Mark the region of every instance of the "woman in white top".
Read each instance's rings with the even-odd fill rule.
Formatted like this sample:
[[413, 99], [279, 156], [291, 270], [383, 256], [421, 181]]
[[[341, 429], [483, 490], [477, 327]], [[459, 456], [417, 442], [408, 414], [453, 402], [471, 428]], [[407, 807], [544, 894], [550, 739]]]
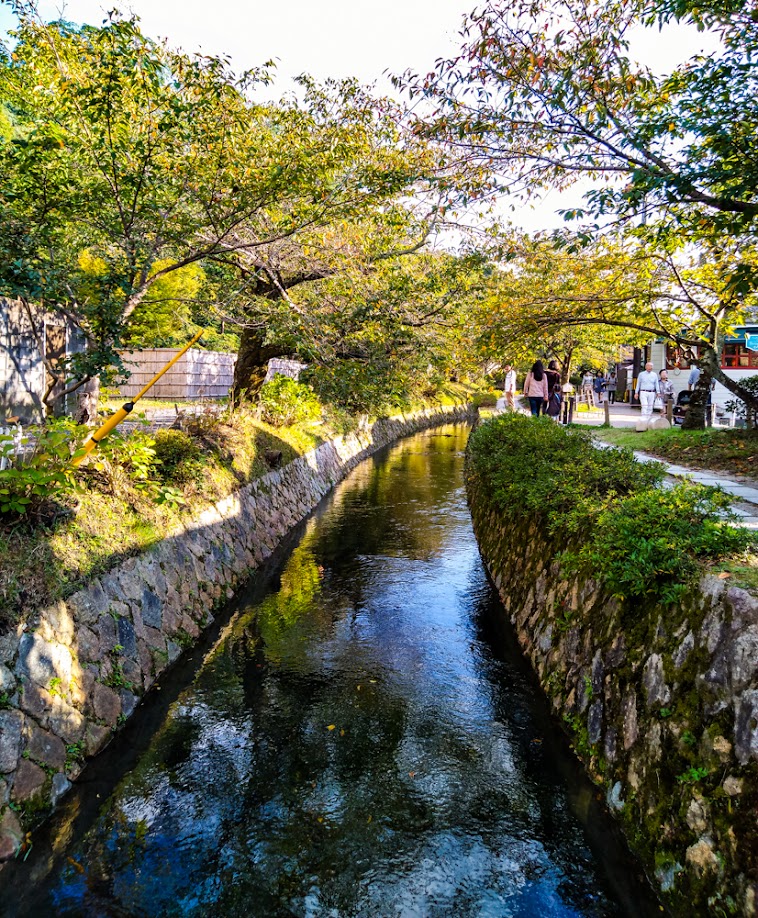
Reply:
[[533, 365], [530, 371], [527, 375], [524, 385], [524, 394], [528, 399], [532, 416], [537, 417], [547, 404], [549, 396], [548, 381], [542, 362], [537, 360]]

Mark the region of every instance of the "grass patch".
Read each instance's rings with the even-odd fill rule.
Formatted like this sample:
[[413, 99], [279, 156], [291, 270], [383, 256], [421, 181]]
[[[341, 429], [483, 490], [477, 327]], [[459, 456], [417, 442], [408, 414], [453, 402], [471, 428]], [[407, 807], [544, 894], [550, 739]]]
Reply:
[[758, 554], [748, 552], [741, 556], [723, 561], [714, 565], [712, 573], [727, 573], [731, 575], [728, 579], [730, 585], [742, 588], [758, 595]]
[[710, 428], [699, 431], [687, 431], [675, 427], [665, 430], [651, 430], [639, 433], [626, 429], [597, 429], [596, 436], [614, 445], [645, 451], [663, 459], [697, 468], [721, 470], [736, 474], [758, 477], [758, 430], [743, 430]]

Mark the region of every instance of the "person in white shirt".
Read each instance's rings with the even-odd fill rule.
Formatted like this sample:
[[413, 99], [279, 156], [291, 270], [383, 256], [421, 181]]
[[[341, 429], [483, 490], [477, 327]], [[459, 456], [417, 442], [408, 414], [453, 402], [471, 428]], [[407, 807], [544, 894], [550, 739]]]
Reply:
[[701, 371], [697, 365], [691, 364], [690, 372], [688, 380], [688, 387], [691, 392], [696, 386], [701, 373]]
[[642, 418], [648, 420], [652, 417], [653, 409], [656, 395], [660, 394], [660, 387], [658, 375], [654, 372], [652, 363], [648, 362], [645, 366], [645, 370], [638, 376], [635, 392], [640, 401], [642, 412]]
[[517, 385], [517, 374], [510, 364], [505, 365], [505, 373], [504, 392], [506, 407], [512, 410], [515, 410], [515, 396]]

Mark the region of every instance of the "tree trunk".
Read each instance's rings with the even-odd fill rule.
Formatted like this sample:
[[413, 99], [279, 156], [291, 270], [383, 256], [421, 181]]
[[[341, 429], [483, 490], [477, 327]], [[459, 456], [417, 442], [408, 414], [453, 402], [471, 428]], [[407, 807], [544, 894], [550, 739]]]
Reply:
[[708, 395], [711, 389], [712, 377], [708, 367], [703, 367], [686, 412], [681, 429], [696, 430], [701, 430], [705, 428]]
[[245, 329], [242, 333], [237, 361], [235, 367], [233, 387], [231, 393], [232, 401], [236, 404], [242, 401], [255, 399], [264, 381], [268, 360], [277, 357], [291, 356], [291, 349], [277, 344], [264, 344], [265, 338], [265, 331], [261, 329]]
[[559, 361], [561, 366], [561, 384], [564, 385], [569, 382], [571, 372], [573, 356], [573, 347], [565, 353], [562, 361]]

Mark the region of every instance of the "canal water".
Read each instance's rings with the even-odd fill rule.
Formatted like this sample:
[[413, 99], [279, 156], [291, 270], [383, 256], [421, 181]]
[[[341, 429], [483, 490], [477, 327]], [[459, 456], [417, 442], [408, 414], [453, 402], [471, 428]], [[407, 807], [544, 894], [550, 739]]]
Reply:
[[169, 677], [105, 754], [88, 768], [60, 814], [40, 833], [26, 863], [14, 862], [0, 881], [4, 915], [164, 916], [456, 916], [601, 916], [658, 914], [658, 908], [560, 733], [504, 622], [504, 613], [481, 563], [467, 510], [462, 476], [467, 427], [460, 425], [428, 431], [403, 441], [358, 467], [293, 538], [272, 570], [238, 598], [233, 617]]

